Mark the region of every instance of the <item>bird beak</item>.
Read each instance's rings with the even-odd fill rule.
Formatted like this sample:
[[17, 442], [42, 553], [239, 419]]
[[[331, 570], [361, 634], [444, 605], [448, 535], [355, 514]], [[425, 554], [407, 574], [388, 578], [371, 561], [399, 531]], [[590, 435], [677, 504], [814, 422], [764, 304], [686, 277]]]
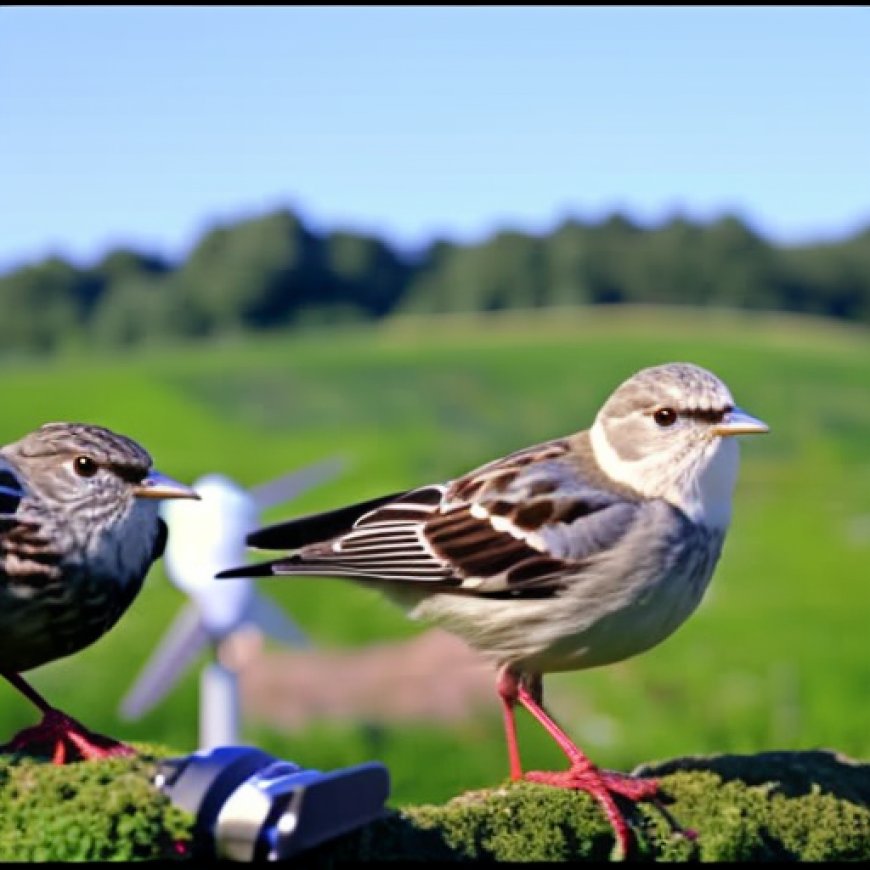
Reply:
[[142, 481], [133, 487], [133, 493], [138, 498], [161, 499], [172, 499], [179, 498], [200, 499], [199, 495], [195, 490], [168, 477], [156, 471], [151, 471]]
[[756, 418], [739, 408], [735, 407], [729, 412], [725, 414], [721, 422], [713, 426], [712, 430], [715, 435], [724, 437], [745, 434], [760, 434], [769, 432], [769, 427], [762, 421]]

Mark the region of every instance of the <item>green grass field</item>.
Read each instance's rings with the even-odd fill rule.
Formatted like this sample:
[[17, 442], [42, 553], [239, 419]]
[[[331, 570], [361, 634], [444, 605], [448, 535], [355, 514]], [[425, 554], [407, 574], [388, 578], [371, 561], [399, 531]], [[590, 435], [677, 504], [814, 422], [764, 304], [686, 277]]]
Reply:
[[[11, 440], [46, 420], [82, 420], [111, 426], [144, 442], [161, 470], [187, 482], [218, 469], [249, 485], [325, 456], [344, 455], [348, 473], [291, 504], [296, 514], [452, 476], [511, 450], [586, 427], [608, 392], [637, 368], [669, 360], [689, 360], [710, 368], [726, 380], [741, 405], [770, 424], [771, 435], [745, 441], [732, 527], [714, 582], [700, 609], [672, 638], [640, 657], [607, 668], [547, 678], [548, 702], [556, 717], [599, 764], [626, 769], [641, 761], [691, 753], [832, 747], [863, 758], [870, 756], [870, 645], [870, 332], [820, 321], [677, 310], [581, 310], [390, 323], [375, 329], [310, 332], [135, 354], [4, 363], [0, 441]], [[305, 765], [325, 769], [379, 757], [391, 768], [394, 802], [438, 800], [504, 779], [507, 766], [495, 693], [490, 713], [452, 728], [421, 725], [376, 729], [354, 722], [325, 722], [302, 733], [276, 733], [248, 726], [243, 738]], [[32, 672], [32, 681], [52, 702], [94, 727], [127, 739], [165, 743], [187, 752], [195, 747], [197, 676], [193, 670], [159, 708], [135, 724], [116, 718], [117, 705], [183, 601], [157, 565], [140, 597], [115, 629], [85, 652]], [[379, 596], [339, 580], [272, 582], [267, 589], [323, 647], [351, 647], [420, 631]], [[522, 717], [520, 738], [528, 766], [562, 765], [562, 758], [537, 727]], [[35, 711], [10, 688], [1, 687], [0, 730], [4, 735], [35, 720]]]

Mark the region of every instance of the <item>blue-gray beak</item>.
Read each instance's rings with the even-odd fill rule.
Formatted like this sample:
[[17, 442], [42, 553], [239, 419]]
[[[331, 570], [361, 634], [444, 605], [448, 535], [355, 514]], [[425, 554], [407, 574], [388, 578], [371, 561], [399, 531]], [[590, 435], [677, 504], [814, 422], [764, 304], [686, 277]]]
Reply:
[[151, 471], [144, 479], [133, 487], [134, 496], [141, 498], [160, 499], [186, 498], [193, 499], [200, 499], [199, 494], [192, 488], [176, 481], [156, 471]]
[[768, 425], [739, 408], [735, 407], [723, 417], [722, 421], [712, 426], [713, 433], [724, 437], [745, 434], [760, 434], [769, 432]]

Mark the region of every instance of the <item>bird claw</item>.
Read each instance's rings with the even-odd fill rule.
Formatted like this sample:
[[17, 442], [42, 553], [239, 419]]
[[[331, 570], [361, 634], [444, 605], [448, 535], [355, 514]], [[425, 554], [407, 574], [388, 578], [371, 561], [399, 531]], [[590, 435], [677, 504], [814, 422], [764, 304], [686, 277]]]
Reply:
[[598, 770], [597, 773], [607, 790], [633, 801], [649, 800], [656, 797], [659, 792], [659, 785], [658, 780], [651, 778], [645, 778], [609, 771]]
[[95, 760], [134, 755], [135, 751], [132, 747], [108, 737], [90, 731], [74, 719], [57, 710], [49, 709], [39, 724], [22, 729], [7, 743], [0, 746], [0, 752], [7, 753], [24, 752], [36, 755], [51, 755], [52, 763], [59, 765], [79, 760]]
[[637, 777], [599, 769], [590, 764], [576, 764], [567, 770], [557, 772], [529, 771], [524, 775], [526, 780], [556, 787], [585, 791], [593, 797], [602, 807], [615, 835], [617, 850], [622, 857], [628, 855], [630, 846], [630, 830], [625, 818], [617, 806], [613, 796], [619, 796], [634, 802], [653, 799], [658, 795], [658, 780]]
[[530, 771], [523, 776], [527, 780], [557, 787], [586, 791], [601, 805], [614, 831], [617, 853], [623, 857], [628, 856], [630, 844], [630, 830], [626, 820], [614, 801], [614, 795], [624, 798], [632, 802], [651, 801], [665, 817], [676, 835], [685, 837], [689, 842], [695, 842], [699, 834], [693, 829], [682, 827], [665, 808], [657, 779], [634, 776], [599, 769], [591, 765], [574, 765], [566, 771], [554, 772]]
[[547, 784], [557, 787], [576, 789], [586, 791], [594, 795], [600, 792], [605, 792], [619, 795], [633, 801], [647, 800], [657, 796], [659, 788], [658, 780], [633, 776], [599, 769], [591, 765], [576, 765], [565, 771], [554, 772], [532, 771], [526, 773], [525, 778], [531, 781]]

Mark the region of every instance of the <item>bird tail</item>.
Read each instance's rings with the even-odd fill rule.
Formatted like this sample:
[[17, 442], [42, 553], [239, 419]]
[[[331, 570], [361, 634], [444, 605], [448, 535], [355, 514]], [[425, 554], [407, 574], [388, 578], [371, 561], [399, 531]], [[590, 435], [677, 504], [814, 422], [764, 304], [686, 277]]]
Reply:
[[[274, 550], [292, 550], [328, 540], [350, 529], [360, 517], [388, 502], [405, 495], [404, 491], [328, 511], [304, 516], [261, 528], [247, 535], [246, 544], [252, 548]], [[303, 575], [335, 575], [335, 567], [331, 571], [304, 561], [299, 556], [291, 555], [271, 561], [226, 569], [214, 575], [218, 579], [298, 574]]]
[[261, 528], [249, 534], [246, 539], [247, 545], [256, 549], [291, 550], [330, 539], [348, 530], [364, 514], [390, 501], [403, 496], [407, 492], [399, 492], [326, 512], [308, 515]]
[[394, 581], [445, 581], [449, 575], [449, 569], [424, 548], [416, 529], [432, 513], [443, 498], [443, 485], [431, 485], [284, 522], [252, 532], [245, 539], [249, 546], [264, 549], [297, 550], [265, 563], [230, 568], [215, 575], [218, 579], [246, 577], [291, 576], [321, 576], [385, 582]]
[[274, 561], [256, 564], [247, 565], [223, 570], [214, 575], [216, 579], [242, 578], [246, 578], [266, 576], [273, 576], [276, 572], [272, 569], [283, 560], [274, 560]]
[[275, 560], [231, 568], [221, 571], [214, 576], [218, 579], [287, 576], [321, 576], [352, 579], [372, 579], [378, 576], [377, 572], [343, 564], [339, 561], [319, 562], [295, 554]]

